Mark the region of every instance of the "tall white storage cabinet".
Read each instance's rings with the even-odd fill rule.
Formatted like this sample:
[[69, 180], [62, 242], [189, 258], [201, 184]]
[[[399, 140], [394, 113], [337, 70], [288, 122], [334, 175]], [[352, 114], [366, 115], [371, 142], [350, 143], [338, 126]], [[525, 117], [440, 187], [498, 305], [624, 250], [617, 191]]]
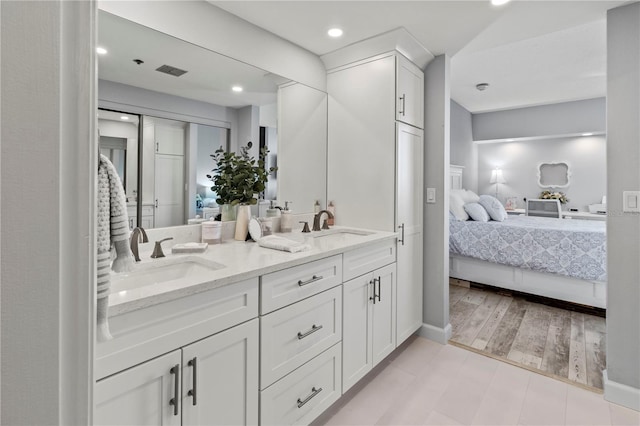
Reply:
[[[334, 201], [337, 211], [336, 224], [399, 232], [397, 256], [397, 304], [396, 309], [397, 345], [419, 328], [422, 322], [422, 253], [423, 169], [424, 76], [422, 70], [398, 53], [392, 52], [330, 70], [328, 74], [329, 103], [328, 108], [329, 125], [328, 138], [328, 199]], [[345, 328], [349, 317], [345, 309]]]

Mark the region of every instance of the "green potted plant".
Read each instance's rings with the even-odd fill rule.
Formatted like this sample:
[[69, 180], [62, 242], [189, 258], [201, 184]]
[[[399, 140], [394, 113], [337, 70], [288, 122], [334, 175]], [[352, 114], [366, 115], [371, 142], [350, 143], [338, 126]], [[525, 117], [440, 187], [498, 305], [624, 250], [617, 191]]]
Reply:
[[213, 183], [211, 190], [217, 194], [216, 203], [222, 206], [222, 211], [231, 209], [235, 206], [239, 206], [236, 221], [236, 239], [245, 240], [248, 223], [250, 216], [250, 206], [257, 203], [256, 195], [264, 191], [269, 174], [277, 170], [277, 167], [265, 168], [265, 159], [268, 151], [265, 147], [261, 150], [257, 160], [249, 155], [248, 150], [251, 146], [251, 141], [247, 146], [241, 148], [241, 153], [227, 152], [221, 147], [211, 156], [216, 164], [212, 175], [206, 175]]

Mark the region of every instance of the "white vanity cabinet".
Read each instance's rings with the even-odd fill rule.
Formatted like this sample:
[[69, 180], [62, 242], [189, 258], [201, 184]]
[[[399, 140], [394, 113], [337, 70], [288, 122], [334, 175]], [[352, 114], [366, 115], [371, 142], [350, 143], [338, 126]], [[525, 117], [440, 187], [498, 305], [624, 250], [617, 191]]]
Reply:
[[258, 319], [253, 320], [103, 379], [96, 384], [94, 396], [96, 407], [94, 413], [95, 425], [235, 425], [258, 424]]
[[345, 279], [351, 278], [343, 284], [343, 336], [342, 340], [343, 352], [342, 391], [345, 392], [363, 377], [376, 365], [396, 348], [396, 264], [394, 242], [387, 242], [344, 253]]
[[343, 394], [396, 348], [395, 315], [396, 311], [395, 296], [395, 264], [391, 264], [367, 274], [354, 279], [343, 284], [344, 311], [345, 315], [343, 330]]

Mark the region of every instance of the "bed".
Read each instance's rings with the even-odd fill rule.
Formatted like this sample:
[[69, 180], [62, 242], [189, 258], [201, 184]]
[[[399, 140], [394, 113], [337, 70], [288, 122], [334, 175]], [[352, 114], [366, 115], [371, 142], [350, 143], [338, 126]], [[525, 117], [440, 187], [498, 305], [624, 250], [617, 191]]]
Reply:
[[527, 216], [510, 216], [502, 222], [493, 221], [483, 222], [457, 220], [452, 216], [450, 220], [450, 277], [600, 308], [606, 308], [606, 223], [598, 221], [574, 220]]

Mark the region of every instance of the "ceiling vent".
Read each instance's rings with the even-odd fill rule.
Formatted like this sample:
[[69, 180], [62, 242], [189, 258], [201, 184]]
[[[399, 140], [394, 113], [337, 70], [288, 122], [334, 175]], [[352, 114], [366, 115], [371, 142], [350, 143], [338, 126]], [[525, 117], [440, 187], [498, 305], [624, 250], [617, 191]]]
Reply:
[[171, 75], [177, 77], [181, 76], [187, 72], [187, 71], [168, 65], [163, 65], [156, 69], [156, 71], [157, 71]]

